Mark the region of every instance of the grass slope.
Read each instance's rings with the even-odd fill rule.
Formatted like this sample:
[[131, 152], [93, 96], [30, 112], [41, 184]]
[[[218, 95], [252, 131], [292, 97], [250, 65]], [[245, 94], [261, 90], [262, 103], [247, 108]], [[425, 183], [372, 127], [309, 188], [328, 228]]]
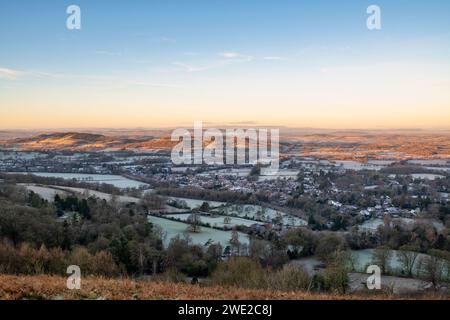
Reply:
[[[202, 287], [198, 285], [168, 283], [160, 282], [137, 281], [128, 279], [109, 279], [88, 277], [82, 279], [80, 290], [70, 290], [66, 288], [66, 278], [55, 276], [22, 276], [0, 275], [0, 299], [5, 300], [32, 299], [105, 299], [120, 300], [141, 299], [145, 300], [178, 299], [196, 300], [223, 299], [240, 300], [244, 299], [271, 300], [279, 299], [312, 300], [349, 299], [394, 299], [399, 297], [384, 294], [372, 295], [343, 295], [297, 292], [281, 292], [261, 290], [252, 290], [235, 288], [215, 287]], [[428, 295], [419, 298], [426, 299], [443, 298], [438, 296]]]

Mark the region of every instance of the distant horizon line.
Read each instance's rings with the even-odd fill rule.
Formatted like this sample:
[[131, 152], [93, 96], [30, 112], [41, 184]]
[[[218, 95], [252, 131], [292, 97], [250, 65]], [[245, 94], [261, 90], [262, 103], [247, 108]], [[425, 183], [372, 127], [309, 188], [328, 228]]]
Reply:
[[[429, 131], [450, 131], [450, 127], [425, 127], [421, 128], [415, 127], [371, 127], [367, 128], [351, 127], [317, 127], [295, 126], [270, 124], [259, 124], [247, 122], [231, 123], [219, 123], [203, 122], [203, 128], [228, 128], [232, 127], [237, 128], [275, 128], [291, 130], [300, 130], [339, 131]], [[76, 131], [77, 132], [85, 130], [94, 131], [105, 131], [109, 130], [114, 131], [149, 130], [169, 130], [179, 128], [193, 128], [194, 122], [190, 124], [185, 124], [161, 126], [148, 126], [124, 127], [120, 126], [114, 127], [97, 127], [93, 126], [89, 127], [24, 127], [0, 128], [0, 132], [27, 131], [51, 131], [55, 132], [59, 131], [70, 132]]]

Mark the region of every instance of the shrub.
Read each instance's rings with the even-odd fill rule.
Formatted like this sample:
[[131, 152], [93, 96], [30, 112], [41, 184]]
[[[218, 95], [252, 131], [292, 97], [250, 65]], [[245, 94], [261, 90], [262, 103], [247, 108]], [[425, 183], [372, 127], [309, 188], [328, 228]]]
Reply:
[[348, 269], [342, 264], [332, 264], [325, 269], [323, 275], [323, 289], [327, 291], [336, 292], [341, 294], [345, 293], [349, 282], [348, 273]]
[[227, 261], [219, 264], [217, 268], [212, 275], [212, 283], [216, 285], [225, 286], [232, 286], [244, 288], [264, 288], [266, 281], [266, 273], [259, 263], [246, 257], [232, 257]]
[[165, 272], [154, 277], [154, 280], [164, 282], [182, 283], [186, 282], [186, 275], [179, 271], [175, 268], [170, 268], [165, 271]]
[[338, 253], [343, 251], [346, 249], [346, 245], [345, 241], [342, 237], [332, 234], [326, 234], [325, 236], [321, 237], [319, 241], [316, 250], [316, 254], [320, 259], [328, 264], [333, 262], [337, 257]]
[[101, 275], [107, 277], [111, 277], [119, 275], [120, 273], [119, 267], [116, 264], [110, 252], [106, 251], [101, 251], [96, 253], [93, 257], [92, 262], [93, 263], [92, 268], [93, 273], [97, 275]]
[[310, 291], [312, 288], [312, 281], [307, 272], [297, 267], [291, 266], [287, 266], [282, 269], [268, 274], [268, 286], [270, 289], [282, 291]]

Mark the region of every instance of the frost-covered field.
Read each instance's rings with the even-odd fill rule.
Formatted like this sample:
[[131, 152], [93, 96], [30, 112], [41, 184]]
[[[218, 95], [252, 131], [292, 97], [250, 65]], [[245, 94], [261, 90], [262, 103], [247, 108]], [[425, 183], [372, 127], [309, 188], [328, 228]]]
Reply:
[[425, 167], [426, 169], [440, 171], [446, 172], [450, 172], [450, 167]]
[[83, 153], [75, 153], [72, 155], [57, 155], [52, 159], [57, 159], [61, 160], [72, 161], [80, 160], [88, 156], [87, 154]]
[[297, 176], [299, 172], [299, 170], [281, 169], [275, 174], [273, 175], [260, 175], [258, 180], [261, 181], [273, 180], [282, 179], [295, 179]]
[[428, 160], [408, 160], [408, 163], [413, 164], [426, 166], [435, 165], [445, 165], [449, 164], [448, 160], [442, 159], [432, 159]]
[[385, 167], [386, 167], [387, 163], [388, 162], [377, 162], [371, 161], [367, 163], [363, 163], [355, 161], [347, 160], [339, 160], [334, 162], [336, 167], [340, 167], [347, 170], [380, 170]]
[[88, 196], [86, 197], [93, 196], [102, 200], [111, 201], [114, 197], [118, 202], [133, 203], [137, 203], [141, 200], [139, 198], [127, 196], [117, 195], [119, 196], [114, 196], [110, 194], [101, 192], [99, 191], [82, 188], [54, 186], [50, 186], [78, 193], [84, 195]]
[[273, 219], [281, 219], [283, 224], [289, 226], [306, 226], [307, 222], [302, 219], [276, 210], [255, 205], [229, 205], [231, 206], [216, 209], [215, 212], [239, 217], [249, 219], [262, 221], [267, 222], [272, 222]]
[[210, 207], [218, 207], [224, 205], [226, 205], [226, 203], [222, 202], [205, 200], [197, 199], [192, 199], [176, 197], [170, 197], [170, 196], [166, 198], [169, 200], [171, 200], [184, 201], [190, 209], [192, 209], [200, 207], [204, 202], [208, 203]]
[[368, 161], [367, 162], [367, 163], [375, 165], [383, 166], [387, 166], [392, 164], [396, 162], [395, 160], [370, 160]]
[[[55, 194], [59, 194], [61, 196], [65, 196], [71, 193], [77, 193], [81, 195], [89, 196], [93, 196], [102, 200], [111, 201], [114, 196], [110, 194], [88, 189], [82, 188], [78, 188], [62, 186], [43, 186], [31, 184], [19, 184], [26, 188], [26, 189], [34, 192], [44, 199], [50, 202], [54, 201]], [[131, 203], [137, 203], [141, 199], [127, 196], [115, 196], [115, 198], [118, 202]]]
[[172, 173], [182, 173], [186, 172], [189, 168], [190, 167], [172, 167], [171, 169]]
[[[418, 292], [423, 291], [428, 284], [427, 282], [419, 279], [406, 278], [402, 277], [388, 276], [384, 275], [382, 279], [382, 287], [391, 288], [394, 294], [399, 294], [411, 292]], [[366, 286], [368, 275], [367, 273], [349, 273], [349, 288], [350, 292], [357, 291], [362, 291], [367, 290], [367, 286]]]
[[[230, 219], [229, 223], [225, 223], [224, 220], [227, 216], [200, 216], [201, 223], [207, 223], [214, 227], [219, 227], [221, 228], [226, 227], [231, 228], [235, 226], [250, 226], [254, 224], [262, 224], [261, 222], [235, 217], [227, 217]], [[173, 214], [169, 215], [165, 215], [168, 217], [183, 221], [187, 221], [190, 214]]]
[[6, 160], [10, 159], [19, 160], [30, 160], [38, 158], [43, 158], [47, 157], [47, 154], [43, 153], [35, 152], [10, 152], [4, 151], [6, 152], [0, 152], [0, 160]]
[[[164, 241], [164, 245], [167, 246], [170, 242], [170, 240], [178, 235], [182, 236], [186, 234], [191, 238], [193, 243], [200, 245], [204, 245], [208, 243], [220, 243], [222, 246], [224, 248], [229, 245], [229, 241], [231, 237], [232, 232], [213, 229], [214, 228], [201, 227], [201, 231], [197, 233], [188, 232], [188, 224], [176, 221], [174, 221], [154, 216], [149, 216], [148, 220], [156, 225], [159, 225], [166, 234]], [[248, 244], [249, 242], [248, 236], [245, 233], [238, 232], [240, 244]]]
[[[353, 267], [354, 267], [356, 271], [359, 271], [363, 272], [366, 267], [367, 266], [372, 264], [373, 252], [375, 251], [372, 249], [365, 249], [363, 250], [352, 250]], [[394, 268], [394, 266], [391, 262], [390, 266]], [[397, 267], [399, 266], [398, 264]]]
[[124, 189], [125, 188], [138, 188], [142, 186], [146, 186], [146, 184], [138, 181], [133, 180], [117, 175], [90, 174], [66, 173], [57, 173], [35, 172], [19, 172], [22, 174], [32, 174], [38, 176], [44, 177], [61, 178], [69, 180], [73, 180], [73, 179], [89, 183], [105, 183], [113, 185], [116, 187]]
[[437, 219], [429, 218], [419, 218], [415, 219], [407, 218], [396, 218], [398, 219], [393, 219], [393, 221], [400, 221], [405, 224], [407, 225], [411, 225], [415, 223], [418, 224], [425, 224], [433, 226], [438, 232], [443, 230], [445, 227], [443, 223]]
[[372, 231], [376, 231], [378, 227], [384, 224], [383, 219], [370, 219], [372, 220], [368, 220], [359, 225], [359, 229], [361, 230]]
[[[352, 250], [352, 256], [355, 270], [359, 272], [365, 272], [366, 266], [373, 264], [373, 257], [374, 249], [366, 249], [362, 250]], [[388, 268], [392, 271], [396, 273], [400, 273], [402, 269], [402, 264], [399, 257], [399, 251], [395, 250], [391, 250], [391, 259], [390, 257]], [[413, 274], [417, 274], [420, 268], [420, 262], [422, 258], [429, 256], [425, 254], [419, 253], [413, 267]]]
[[48, 187], [33, 185], [23, 184], [19, 184], [23, 186], [27, 189], [27, 190], [32, 191], [40, 196], [41, 198], [50, 202], [53, 202], [56, 194], [63, 196], [67, 195], [67, 192]]
[[420, 173], [421, 174], [417, 173], [419, 174], [411, 174], [411, 178], [412, 177], [415, 179], [435, 180], [436, 179], [443, 178], [446, 176], [436, 174]]
[[[436, 219], [426, 219], [420, 218], [416, 219], [406, 218], [396, 218], [391, 220], [394, 222], [401, 222], [405, 224], [422, 223], [426, 224], [431, 225], [438, 231], [442, 231], [445, 227], [443, 223], [440, 221]], [[378, 227], [384, 224], [384, 223], [383, 219], [379, 218], [374, 219], [368, 220], [359, 225], [359, 229], [361, 230], [372, 231], [376, 231]]]
[[250, 174], [251, 168], [226, 168], [228, 169], [224, 169], [216, 170], [217, 175], [218, 174], [234, 176], [242, 177], [247, 176]]
[[[355, 250], [351, 251], [353, 268], [354, 268], [355, 272], [349, 272], [349, 287], [350, 291], [358, 290], [366, 288], [365, 285], [368, 275], [366, 272], [366, 267], [373, 264], [372, 260], [374, 249], [365, 249], [363, 250]], [[422, 290], [427, 283], [419, 279], [407, 278], [383, 275], [382, 280], [382, 286], [392, 287], [396, 293], [404, 291], [415, 291]], [[288, 264], [305, 270], [311, 277], [318, 272], [317, 266], [321, 265], [323, 263], [315, 256], [291, 260]], [[392, 254], [389, 265], [390, 271], [395, 273], [400, 274], [402, 266], [398, 257], [398, 251], [391, 250]], [[413, 276], [417, 277], [418, 268], [420, 267], [420, 259], [426, 256], [425, 254], [419, 254], [414, 265]]]

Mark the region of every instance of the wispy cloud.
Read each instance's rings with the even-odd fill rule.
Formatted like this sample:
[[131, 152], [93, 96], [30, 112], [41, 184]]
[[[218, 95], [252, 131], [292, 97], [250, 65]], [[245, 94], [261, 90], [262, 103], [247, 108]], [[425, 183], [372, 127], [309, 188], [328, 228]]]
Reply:
[[351, 46], [345, 45], [347, 46], [342, 46], [337, 49], [340, 51], [342, 51], [347, 52], [352, 50]]
[[42, 78], [57, 79], [78, 79], [76, 78], [84, 79], [97, 80], [102, 79], [106, 79], [110, 78], [105, 76], [91, 75], [80, 74], [58, 73], [50, 72], [35, 70], [17, 70], [9, 68], [0, 67], [0, 78], [15, 80], [24, 79]]
[[134, 59], [136, 60], [131, 60], [132, 63], [143, 64], [149, 64], [154, 62], [154, 60], [148, 59]]
[[0, 78], [7, 79], [16, 79], [24, 74], [24, 72], [23, 71], [15, 70], [13, 69], [0, 67]]
[[13, 80], [26, 79], [39, 79], [43, 81], [51, 81], [56, 80], [59, 82], [76, 80], [86, 84], [108, 88], [116, 86], [127, 87], [139, 86], [144, 87], [152, 87], [181, 88], [185, 88], [189, 87], [182, 84], [176, 84], [157, 82], [152, 82], [122, 78], [124, 77], [106, 75], [86, 74], [63, 73], [59, 73], [40, 71], [33, 70], [25, 71], [21, 71], [8, 68], [0, 67], [0, 79], [8, 79]]
[[230, 52], [222, 52], [218, 54], [219, 56], [230, 59], [235, 58], [241, 57], [242, 56], [241, 54], [237, 52], [233, 52], [229, 51]]
[[240, 63], [248, 62], [253, 60], [253, 57], [249, 55], [245, 55], [237, 52], [226, 51], [228, 52], [223, 52], [216, 54], [222, 58], [220, 59], [216, 59], [208, 64], [202, 65], [194, 65], [190, 63], [182, 62], [177, 61], [172, 63], [174, 65], [180, 67], [187, 72], [196, 72], [207, 71], [213, 69], [220, 68], [229, 65]]
[[226, 52], [222, 52], [218, 54], [220, 56], [228, 60], [230, 60], [240, 62], [250, 61], [253, 60], [254, 57], [253, 56], [240, 53], [238, 52], [228, 51]]
[[197, 52], [187, 51], [188, 52], [183, 52], [182, 55], [187, 56], [197, 56], [198, 54]]
[[152, 32], [137, 32], [132, 35], [135, 37], [141, 38], [144, 40], [142, 41], [147, 41], [154, 44], [159, 43], [173, 44], [177, 42], [177, 39], [173, 37], [159, 34], [159, 35]]
[[129, 85], [143, 86], [154, 87], [159, 87], [176, 88], [186, 88], [189, 86], [175, 84], [163, 83], [159, 83], [140, 81], [132, 81], [134, 82], [130, 82]]
[[181, 67], [183, 69], [188, 72], [195, 72], [204, 71], [220, 66], [218, 65], [198, 66], [195, 66], [187, 63], [181, 62], [173, 62], [172, 64], [175, 66]]
[[35, 70], [27, 71], [22, 73], [29, 78], [45, 78], [49, 79], [68, 80], [78, 79], [83, 80], [98, 81], [102, 81], [113, 80], [116, 78], [109, 76], [105, 75], [87, 74], [66, 73], [54, 72], [39, 71]]
[[123, 54], [120, 52], [115, 52], [103, 50], [97, 50], [93, 53], [100, 55], [115, 56], [120, 56]]
[[266, 56], [262, 58], [264, 59], [262, 60], [274, 60], [272, 61], [277, 60], [283, 60], [283, 58], [278, 56]]
[[175, 43], [177, 42], [176, 39], [168, 37], [162, 36], [164, 37], [160, 37], [159, 40], [162, 42], [171, 43]]

